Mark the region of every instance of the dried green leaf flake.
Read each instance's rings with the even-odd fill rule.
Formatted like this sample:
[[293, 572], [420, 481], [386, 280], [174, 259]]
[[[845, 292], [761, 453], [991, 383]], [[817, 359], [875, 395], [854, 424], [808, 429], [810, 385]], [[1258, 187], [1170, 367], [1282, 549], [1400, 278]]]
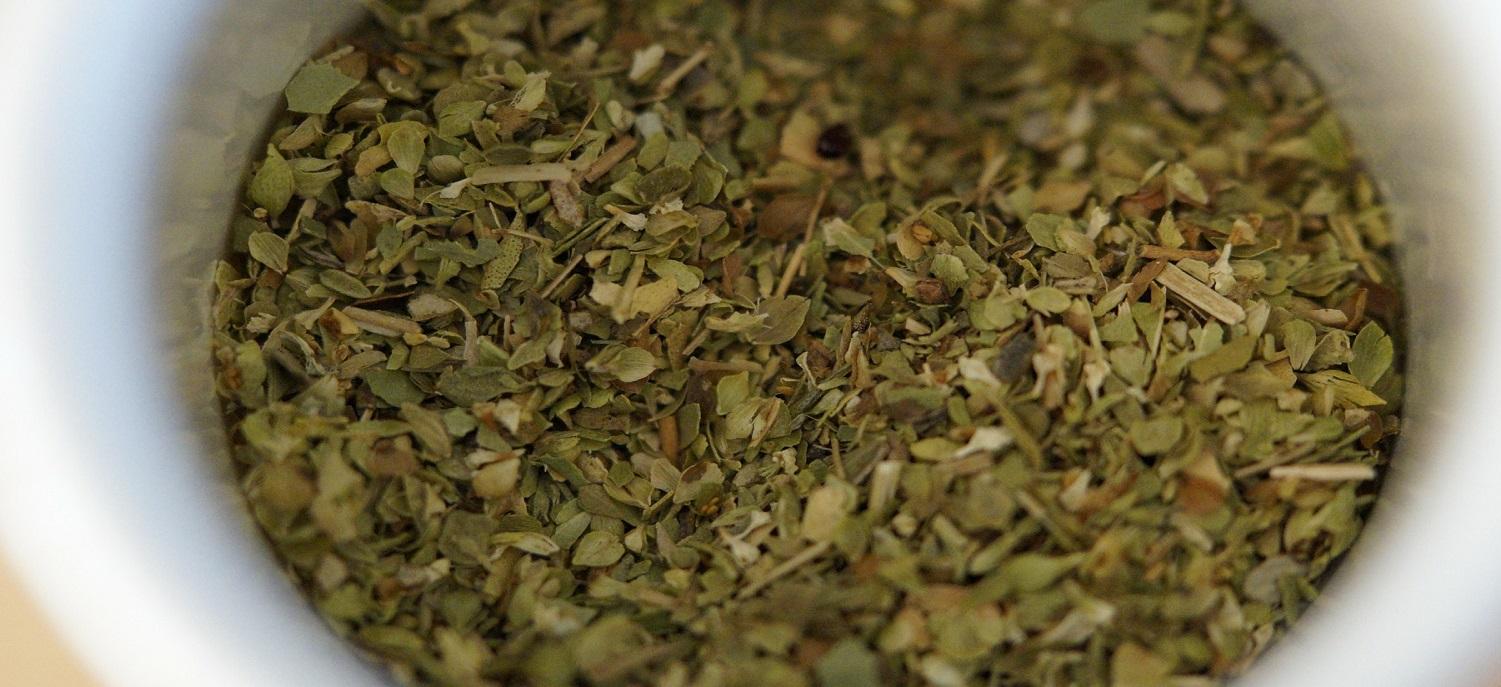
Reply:
[[820, 687], [865, 687], [881, 683], [878, 656], [862, 642], [855, 639], [844, 639], [823, 655], [816, 666], [815, 671]]
[[1108, 43], [1124, 45], [1131, 45], [1142, 39], [1145, 33], [1152, 8], [1149, 0], [1094, 0], [1087, 4], [1079, 14], [1079, 21], [1082, 28], [1096, 39]]
[[1209, 194], [1200, 178], [1194, 170], [1183, 164], [1173, 164], [1166, 170], [1166, 176], [1173, 190], [1181, 197], [1200, 205], [1207, 204], [1209, 200]]
[[343, 98], [349, 92], [359, 85], [359, 81], [348, 76], [337, 68], [327, 63], [315, 63], [303, 67], [292, 79], [285, 91], [289, 111], [310, 114], [328, 114]]
[[1025, 230], [1037, 245], [1055, 251], [1060, 250], [1058, 235], [1060, 229], [1065, 228], [1072, 222], [1067, 218], [1054, 215], [1044, 215], [1040, 214], [1031, 216], [1026, 222]]
[[633, 346], [606, 352], [589, 363], [590, 368], [626, 383], [633, 383], [646, 378], [657, 370], [655, 357], [649, 352]]
[[250, 183], [247, 194], [250, 201], [263, 208], [273, 217], [282, 214], [288, 206], [296, 190], [296, 184], [293, 169], [274, 146], [268, 146], [266, 158]]
[[508, 236], [498, 244], [497, 254], [485, 267], [481, 288], [493, 290], [503, 286], [519, 264], [525, 247], [524, 240], [516, 236]]
[[1349, 364], [1349, 371], [1366, 387], [1374, 387], [1391, 368], [1394, 361], [1395, 345], [1393, 339], [1384, 332], [1379, 324], [1373, 322], [1366, 325], [1357, 336], [1353, 345], [1354, 360]]
[[406, 404], [423, 402], [426, 396], [411, 380], [409, 375], [399, 371], [380, 369], [372, 369], [361, 372], [361, 378], [375, 395], [387, 404], [398, 407]]
[[403, 122], [397, 125], [392, 125], [385, 143], [387, 149], [399, 169], [410, 174], [417, 174], [422, 166], [426, 150], [427, 128], [414, 122]]
[[285, 239], [271, 232], [258, 232], [250, 236], [248, 243], [248, 250], [250, 257], [259, 263], [275, 271], [285, 273], [289, 268], [289, 245]]
[[759, 306], [756, 313], [760, 324], [751, 330], [748, 340], [759, 345], [780, 345], [790, 341], [802, 331], [811, 308], [811, 302], [806, 298], [799, 296], [792, 296], [769, 299]]
[[649, 204], [656, 204], [674, 199], [687, 191], [693, 181], [692, 173], [688, 170], [678, 167], [663, 167], [642, 178], [637, 184], [636, 188], [643, 201]]
[[607, 567], [613, 565], [621, 559], [625, 552], [625, 548], [618, 537], [608, 532], [594, 531], [584, 535], [575, 546], [571, 561], [574, 566], [595, 567]]
[[452, 138], [464, 136], [470, 134], [473, 126], [484, 114], [489, 104], [482, 100], [473, 100], [450, 103], [442, 109], [438, 116], [438, 135], [445, 138]]
[[1132, 444], [1138, 452], [1144, 455], [1159, 455], [1167, 452], [1183, 438], [1184, 424], [1181, 418], [1173, 417], [1166, 417], [1149, 420], [1141, 420], [1132, 424], [1129, 431]]
[[1194, 361], [1189, 367], [1190, 373], [1195, 381], [1204, 382], [1242, 370], [1249, 364], [1255, 353], [1258, 341], [1256, 337], [1244, 336], [1225, 344], [1206, 356]]
[[357, 278], [345, 272], [337, 270], [325, 270], [320, 272], [318, 278], [320, 283], [331, 290], [346, 297], [357, 299], [370, 298], [373, 294], [370, 288]]
[[1046, 314], [1061, 314], [1071, 306], [1071, 300], [1069, 296], [1060, 290], [1052, 287], [1043, 287], [1032, 291], [1026, 295], [1026, 303], [1033, 309]]
[[495, 520], [484, 514], [461, 511], [455, 511], [444, 520], [438, 540], [438, 550], [455, 563], [461, 565], [477, 565], [487, 562], [492, 550], [491, 536], [496, 532], [497, 524]]

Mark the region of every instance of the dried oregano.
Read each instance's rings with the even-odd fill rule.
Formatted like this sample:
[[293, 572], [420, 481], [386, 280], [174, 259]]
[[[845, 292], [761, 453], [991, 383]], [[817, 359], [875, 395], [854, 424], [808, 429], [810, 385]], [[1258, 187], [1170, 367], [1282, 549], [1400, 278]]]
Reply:
[[393, 0], [371, 3], [378, 26], [341, 43], [296, 73], [266, 154], [251, 172], [230, 255], [217, 269], [218, 374], [245, 494], [267, 536], [323, 617], [406, 683], [453, 685], [1206, 685], [1242, 671], [1315, 599], [1318, 585], [1355, 539], [1398, 425], [1402, 342], [1386, 215], [1313, 78], [1236, 6], [1218, 0], [830, 1]]

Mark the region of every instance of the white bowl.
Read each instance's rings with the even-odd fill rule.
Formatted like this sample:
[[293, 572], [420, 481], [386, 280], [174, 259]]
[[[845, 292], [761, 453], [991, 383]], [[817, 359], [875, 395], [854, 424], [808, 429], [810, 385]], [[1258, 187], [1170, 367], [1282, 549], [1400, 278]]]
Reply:
[[[380, 677], [331, 636], [283, 579], [246, 519], [226, 473], [206, 343], [207, 266], [219, 252], [242, 170], [295, 66], [359, 14], [353, 0], [20, 0], [0, 7], [0, 87], [6, 113], [0, 116], [0, 283], [0, 446], [0, 543], [64, 634], [101, 679], [112, 686], [380, 685]], [[1407, 435], [1372, 525], [1322, 601], [1243, 685], [1477, 685], [1501, 669], [1501, 509], [1501, 358], [1493, 302], [1500, 297], [1501, 139], [1501, 105], [1494, 90], [1501, 60], [1494, 0], [1251, 0], [1256, 11], [1302, 53], [1340, 103], [1395, 208], [1403, 233], [1412, 340]]]

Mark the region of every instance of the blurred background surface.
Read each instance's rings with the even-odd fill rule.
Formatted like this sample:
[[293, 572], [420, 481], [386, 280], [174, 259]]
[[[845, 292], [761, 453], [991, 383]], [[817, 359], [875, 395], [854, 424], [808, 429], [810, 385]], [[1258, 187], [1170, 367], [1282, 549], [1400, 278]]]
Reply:
[[62, 643], [49, 623], [22, 589], [4, 560], [0, 560], [0, 667], [0, 682], [17, 687], [95, 687], [97, 683], [86, 674], [77, 660]]

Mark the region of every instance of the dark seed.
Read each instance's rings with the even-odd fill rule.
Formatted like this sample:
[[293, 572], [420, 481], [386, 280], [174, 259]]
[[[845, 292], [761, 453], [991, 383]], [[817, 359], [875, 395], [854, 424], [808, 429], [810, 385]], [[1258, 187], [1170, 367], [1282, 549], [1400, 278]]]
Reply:
[[941, 281], [934, 279], [921, 279], [915, 286], [916, 295], [919, 302], [929, 305], [935, 305], [947, 302], [949, 298], [947, 290]]
[[848, 125], [840, 124], [831, 127], [822, 133], [817, 142], [817, 152], [820, 157], [827, 159], [839, 159], [848, 155], [854, 143], [853, 135]]
[[993, 370], [1001, 381], [1011, 383], [1021, 378], [1030, 366], [1031, 360], [1036, 348], [1036, 339], [1029, 333], [1023, 332], [1013, 338], [1001, 347], [999, 354], [992, 362]]

